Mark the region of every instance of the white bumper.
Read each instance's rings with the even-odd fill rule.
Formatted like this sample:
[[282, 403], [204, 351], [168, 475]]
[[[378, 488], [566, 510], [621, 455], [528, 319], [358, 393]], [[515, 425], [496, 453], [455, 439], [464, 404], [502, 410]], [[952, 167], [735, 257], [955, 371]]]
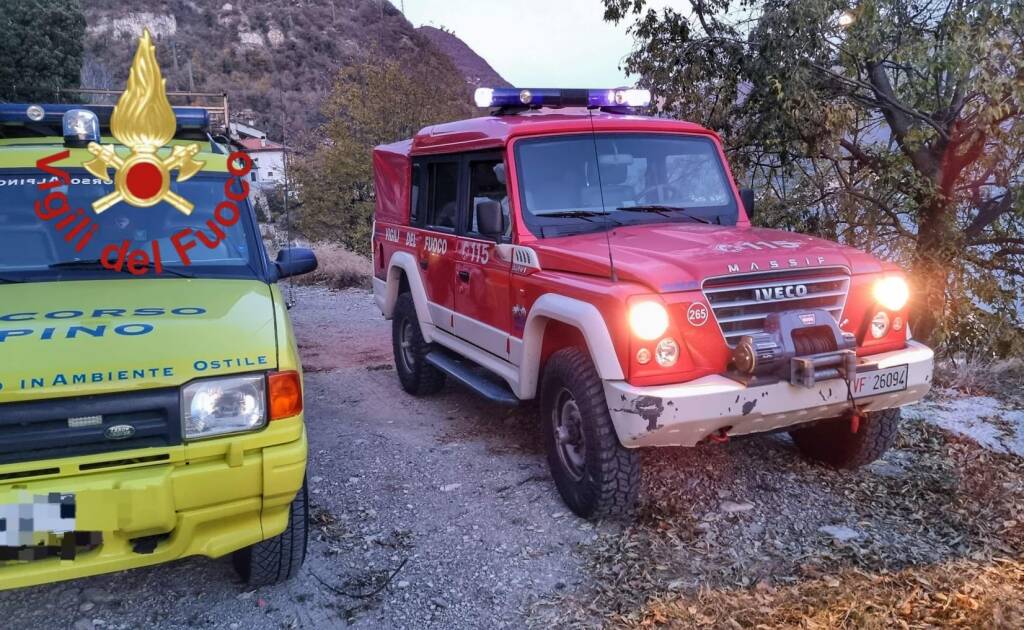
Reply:
[[[846, 383], [841, 379], [823, 381], [810, 388], [794, 386], [786, 382], [750, 388], [725, 376], [713, 375], [682, 384], [636, 388], [623, 381], [604, 381], [604, 387], [609, 409], [620, 441], [626, 447], [667, 446], [692, 446], [725, 427], [729, 436], [765, 432], [815, 420], [840, 416], [848, 407]], [[933, 351], [925, 345], [910, 341], [905, 349], [861, 358], [860, 363], [877, 363], [879, 369], [908, 364], [907, 389], [856, 399], [863, 409], [876, 410], [897, 407], [917, 402], [927, 394], [931, 386], [933, 367]]]

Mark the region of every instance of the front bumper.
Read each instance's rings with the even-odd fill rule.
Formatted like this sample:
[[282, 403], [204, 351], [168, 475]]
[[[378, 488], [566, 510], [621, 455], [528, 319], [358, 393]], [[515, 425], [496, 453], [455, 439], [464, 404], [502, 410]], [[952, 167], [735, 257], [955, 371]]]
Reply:
[[[144, 449], [77, 458], [20, 464], [22, 472], [9, 471], [13, 466], [0, 467], [0, 505], [10, 505], [53, 493], [74, 494], [76, 505], [74, 532], [100, 532], [103, 540], [98, 547], [78, 554], [73, 561], [53, 557], [27, 562], [0, 562], [0, 590], [41, 584], [163, 563], [193, 555], [219, 557], [279, 534], [287, 527], [290, 505], [304, 480], [307, 456], [307, 442], [302, 416], [273, 422], [262, 432], [185, 445], [171, 449]], [[156, 536], [159, 543], [149, 554], [135, 550], [137, 540]], [[19, 475], [19, 481], [7, 480]]]
[[[682, 384], [648, 387], [634, 387], [623, 381], [605, 381], [604, 386], [609, 410], [620, 441], [626, 447], [669, 446], [693, 446], [712, 435], [722, 431], [731, 436], [772, 431], [816, 420], [837, 417], [848, 408], [846, 383], [841, 379], [822, 381], [810, 388], [795, 386], [785, 381], [751, 388], [719, 374]], [[931, 386], [933, 366], [933, 351], [924, 345], [910, 341], [905, 349], [861, 358], [860, 363], [877, 363], [879, 368], [908, 365], [907, 386], [905, 390], [856, 399], [858, 406], [869, 411], [897, 407], [917, 402], [927, 394]]]

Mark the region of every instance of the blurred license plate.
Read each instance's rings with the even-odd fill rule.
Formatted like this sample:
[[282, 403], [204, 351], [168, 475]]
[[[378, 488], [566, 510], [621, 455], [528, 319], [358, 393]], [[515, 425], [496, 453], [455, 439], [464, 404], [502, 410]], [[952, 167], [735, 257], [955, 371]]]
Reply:
[[852, 391], [855, 398], [867, 397], [890, 392], [907, 390], [908, 365], [900, 365], [893, 367], [858, 373], [852, 385]]

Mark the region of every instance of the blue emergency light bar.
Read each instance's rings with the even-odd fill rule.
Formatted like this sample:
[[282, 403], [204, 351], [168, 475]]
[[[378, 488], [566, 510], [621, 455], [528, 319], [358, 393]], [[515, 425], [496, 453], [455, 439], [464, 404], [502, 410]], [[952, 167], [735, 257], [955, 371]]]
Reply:
[[[63, 128], [64, 115], [71, 110], [85, 110], [93, 112], [97, 117], [102, 128], [108, 128], [113, 106], [109, 105], [31, 104], [0, 104], [0, 128], [43, 126], [59, 130]], [[206, 131], [209, 127], [209, 114], [206, 109], [197, 107], [172, 107], [177, 120], [178, 131]]]
[[483, 108], [494, 107], [501, 108], [576, 107], [599, 108], [631, 108], [648, 106], [651, 101], [650, 90], [629, 88], [617, 89], [585, 89], [517, 88], [479, 88], [475, 91], [474, 99], [477, 106]]

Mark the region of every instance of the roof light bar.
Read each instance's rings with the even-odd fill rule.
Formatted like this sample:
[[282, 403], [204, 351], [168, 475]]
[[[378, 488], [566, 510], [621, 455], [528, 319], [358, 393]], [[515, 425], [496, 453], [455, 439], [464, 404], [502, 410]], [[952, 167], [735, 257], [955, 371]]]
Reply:
[[620, 89], [606, 89], [494, 88], [482, 88], [475, 90], [474, 98], [476, 105], [481, 108], [496, 107], [520, 108], [525, 107], [586, 107], [590, 108], [613, 107], [647, 107], [651, 101], [650, 91], [645, 89], [624, 88]]
[[[0, 126], [11, 126], [50, 125], [55, 128], [63, 129], [64, 115], [71, 111], [87, 111], [95, 114], [101, 127], [108, 128], [113, 106], [109, 105], [32, 104], [0, 104]], [[184, 131], [206, 131], [209, 127], [209, 113], [206, 109], [198, 107], [172, 107], [177, 120], [178, 129]]]

